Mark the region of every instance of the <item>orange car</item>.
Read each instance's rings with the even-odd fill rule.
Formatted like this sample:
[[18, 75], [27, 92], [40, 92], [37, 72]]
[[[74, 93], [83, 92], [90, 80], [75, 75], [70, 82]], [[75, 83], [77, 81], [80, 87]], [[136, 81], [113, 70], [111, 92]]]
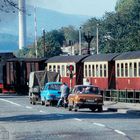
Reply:
[[99, 88], [92, 85], [76, 85], [73, 89], [71, 94], [68, 97], [68, 108], [70, 112], [73, 108], [75, 112], [76, 111], [81, 108], [88, 108], [92, 111], [98, 110], [98, 112], [102, 112], [103, 110], [103, 97], [100, 93], [100, 92]]

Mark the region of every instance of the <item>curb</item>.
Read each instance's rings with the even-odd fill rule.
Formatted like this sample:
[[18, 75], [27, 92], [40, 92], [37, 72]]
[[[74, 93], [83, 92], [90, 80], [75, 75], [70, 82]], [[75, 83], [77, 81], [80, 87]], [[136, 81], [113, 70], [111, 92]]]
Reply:
[[131, 114], [135, 115], [140, 116], [140, 110], [129, 110], [125, 113], [130, 114]]

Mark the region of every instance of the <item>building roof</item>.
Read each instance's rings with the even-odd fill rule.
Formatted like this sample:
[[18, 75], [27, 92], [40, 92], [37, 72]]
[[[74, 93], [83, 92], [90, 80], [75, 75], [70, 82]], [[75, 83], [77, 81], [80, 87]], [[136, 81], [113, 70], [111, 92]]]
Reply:
[[82, 61], [85, 62], [90, 62], [103, 61], [112, 61], [115, 57], [119, 55], [118, 53], [111, 53], [109, 54], [96, 54], [89, 56]]
[[133, 51], [131, 52], [126, 52], [121, 54], [117, 56], [114, 60], [120, 60], [133, 59], [140, 59], [140, 51]]
[[72, 55], [70, 56], [56, 56], [48, 59], [45, 63], [62, 63], [69, 62], [73, 62], [77, 63], [81, 61], [89, 55]]

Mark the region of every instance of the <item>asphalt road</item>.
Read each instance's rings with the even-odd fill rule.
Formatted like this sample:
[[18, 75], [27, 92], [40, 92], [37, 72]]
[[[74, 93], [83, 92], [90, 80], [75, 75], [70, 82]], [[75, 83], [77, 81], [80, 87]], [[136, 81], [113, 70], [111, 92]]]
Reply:
[[0, 96], [0, 140], [113, 140], [140, 140], [140, 120], [139, 116], [123, 113], [113, 112], [109, 112], [105, 110], [101, 113], [96, 112], [92, 112], [87, 109], [82, 109], [77, 112], [72, 111], [68, 111], [68, 109], [52, 107], [47, 107], [39, 105], [32, 105], [30, 104], [27, 96]]

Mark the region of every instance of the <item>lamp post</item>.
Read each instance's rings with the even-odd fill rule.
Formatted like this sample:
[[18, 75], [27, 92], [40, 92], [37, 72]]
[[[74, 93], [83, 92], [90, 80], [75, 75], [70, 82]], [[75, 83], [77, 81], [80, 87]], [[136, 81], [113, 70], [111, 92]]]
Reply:
[[93, 35], [92, 35], [88, 32], [87, 36], [84, 32], [84, 37], [86, 41], [88, 44], [88, 49], [87, 54], [90, 54], [90, 44], [93, 38]]
[[83, 54], [81, 52], [81, 26], [79, 29], [79, 55]]

